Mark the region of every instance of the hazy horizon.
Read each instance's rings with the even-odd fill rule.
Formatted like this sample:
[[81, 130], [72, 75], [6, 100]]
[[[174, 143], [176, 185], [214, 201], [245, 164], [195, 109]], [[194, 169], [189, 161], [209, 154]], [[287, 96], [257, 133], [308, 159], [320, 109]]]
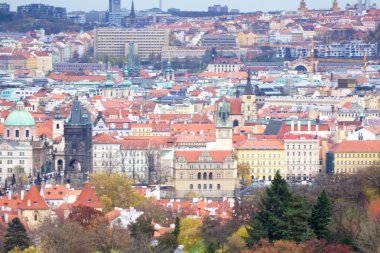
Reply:
[[[256, 0], [211, 0], [207, 1], [203, 0], [182, 1], [168, 0], [163, 0], [163, 9], [166, 10], [169, 8], [178, 8], [182, 10], [189, 10], [206, 11], [208, 6], [216, 4], [227, 5], [231, 9], [238, 9], [243, 12], [258, 11], [281, 10], [297, 10], [300, 1], [286, 0], [281, 1], [277, 0], [267, 0], [264, 2]], [[94, 10], [108, 10], [108, 0], [97, 0], [95, 4], [94, 1], [83, 0], [79, 1], [71, 0], [45, 0], [41, 1], [35, 0], [0, 0], [0, 2], [5, 2], [11, 5], [11, 10], [16, 10], [17, 6], [20, 5], [34, 3], [42, 3], [61, 7], [65, 7], [70, 11], [74, 11], [81, 10], [85, 11]], [[331, 7], [333, 0], [323, 0], [317, 1], [305, 0], [309, 9], [326, 9]], [[142, 10], [157, 7], [159, 6], [159, 0], [135, 0], [135, 8], [138, 10]], [[122, 0], [122, 8], [130, 8], [132, 0]], [[341, 8], [344, 8], [347, 3], [353, 3], [358, 1], [343, 0], [338, 1]]]

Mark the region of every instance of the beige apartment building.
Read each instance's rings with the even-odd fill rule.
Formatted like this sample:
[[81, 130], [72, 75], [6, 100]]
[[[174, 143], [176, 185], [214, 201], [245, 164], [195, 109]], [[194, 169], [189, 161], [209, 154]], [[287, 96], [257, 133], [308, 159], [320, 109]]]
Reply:
[[153, 56], [157, 57], [161, 55], [163, 47], [169, 46], [169, 41], [170, 29], [134, 29], [112, 28], [99, 28], [95, 30], [94, 55], [96, 57], [102, 56], [117, 57], [127, 57], [129, 49], [129, 43], [134, 42], [135, 47], [137, 47], [138, 55], [140, 59], [148, 59]]
[[237, 168], [237, 164], [232, 151], [222, 150], [204, 150], [186, 150], [176, 151], [174, 157], [174, 181], [177, 197], [182, 197], [188, 194], [195, 194], [196, 196], [211, 197], [233, 197], [233, 194], [238, 185]]

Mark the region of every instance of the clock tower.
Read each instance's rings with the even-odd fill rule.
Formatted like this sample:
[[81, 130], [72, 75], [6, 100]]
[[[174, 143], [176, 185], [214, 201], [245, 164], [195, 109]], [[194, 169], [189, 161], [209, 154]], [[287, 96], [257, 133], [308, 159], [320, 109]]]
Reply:
[[232, 133], [233, 135], [232, 127], [233, 129], [232, 124], [230, 121], [230, 104], [226, 102], [226, 98], [224, 96], [221, 103], [217, 103], [216, 124], [216, 146], [218, 150], [231, 150], [233, 149], [232, 140]]

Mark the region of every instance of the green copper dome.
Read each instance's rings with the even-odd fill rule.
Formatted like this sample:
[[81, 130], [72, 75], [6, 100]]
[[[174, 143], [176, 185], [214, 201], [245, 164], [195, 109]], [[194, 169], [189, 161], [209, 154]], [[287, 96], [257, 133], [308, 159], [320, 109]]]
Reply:
[[18, 102], [17, 105], [17, 109], [10, 113], [6, 119], [5, 123], [5, 127], [31, 127], [35, 126], [35, 121], [32, 115], [28, 112], [24, 110], [24, 105], [22, 102]]

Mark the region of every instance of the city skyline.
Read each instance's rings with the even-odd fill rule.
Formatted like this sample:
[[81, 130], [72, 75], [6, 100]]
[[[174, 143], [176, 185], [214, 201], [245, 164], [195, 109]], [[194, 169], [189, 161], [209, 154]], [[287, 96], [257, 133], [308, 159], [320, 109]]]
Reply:
[[[244, 12], [280, 10], [297, 10], [300, 1], [285, 1], [280, 3], [276, 0], [268, 0], [264, 3], [260, 3], [257, 1], [251, 1], [251, 4], [247, 4], [245, 0], [212, 0], [208, 1], [196, 0], [189, 2], [184, 1], [179, 3], [172, 0], [162, 0], [164, 10], [171, 8], [178, 8], [182, 10], [190, 10], [207, 11], [208, 6], [216, 4], [227, 5], [231, 9], [239, 9]], [[2, 1], [10, 4], [12, 10], [16, 10], [17, 6], [27, 4], [36, 3], [40, 3], [63, 7], [66, 7], [70, 11], [76, 11], [81, 10], [85, 11], [94, 10], [108, 10], [108, 0], [99, 1], [90, 5], [84, 3], [78, 4], [78, 2], [73, 0], [45, 0], [40, 2], [35, 0], [6, 0]], [[159, 6], [159, 0], [140, 0], [135, 2], [135, 8], [138, 10], [142, 10], [157, 7]], [[313, 9], [325, 9], [330, 8], [332, 4], [332, 0], [322, 0], [317, 2], [309, 0], [310, 1], [306, 1], [308, 8]], [[131, 0], [121, 0], [121, 7], [130, 9]], [[354, 4], [358, 1], [340, 0], [339, 4], [342, 8], [348, 3]]]

